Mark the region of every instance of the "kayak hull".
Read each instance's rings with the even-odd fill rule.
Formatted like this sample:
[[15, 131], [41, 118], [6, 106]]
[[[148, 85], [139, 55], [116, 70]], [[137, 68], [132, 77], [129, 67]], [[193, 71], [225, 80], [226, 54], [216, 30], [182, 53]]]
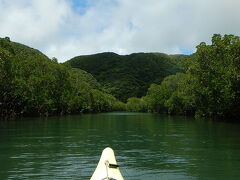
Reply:
[[103, 150], [103, 151], [100, 159], [95, 171], [94, 172], [90, 180], [96, 180], [111, 179], [120, 180], [124, 180], [122, 176], [118, 166], [116, 160], [114, 152], [111, 148], [108, 147]]

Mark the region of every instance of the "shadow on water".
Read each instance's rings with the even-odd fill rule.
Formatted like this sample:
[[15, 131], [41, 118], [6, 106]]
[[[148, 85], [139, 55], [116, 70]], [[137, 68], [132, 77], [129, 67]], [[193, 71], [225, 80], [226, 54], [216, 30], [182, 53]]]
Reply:
[[89, 178], [93, 172], [98, 162], [102, 150], [108, 146], [112, 147], [115, 151], [118, 163], [120, 164], [123, 176], [127, 179], [236, 179], [240, 174], [240, 125], [220, 122], [196, 120], [180, 116], [171, 116], [143, 113], [123, 113], [116, 112], [114, 113], [88, 114], [79, 116], [50, 117], [46, 119], [36, 118], [23, 119], [20, 121], [4, 122], [0, 122], [0, 175], [1, 179], [78, 179]]

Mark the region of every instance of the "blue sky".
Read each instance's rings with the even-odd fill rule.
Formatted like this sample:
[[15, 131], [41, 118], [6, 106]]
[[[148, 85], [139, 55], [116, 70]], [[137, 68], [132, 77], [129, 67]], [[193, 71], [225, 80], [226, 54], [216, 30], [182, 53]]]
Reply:
[[180, 51], [182, 54], [189, 55], [195, 52], [194, 51], [193, 49], [184, 49], [180, 48]]
[[89, 6], [90, 4], [91, 3], [87, 0], [71, 0], [75, 7], [80, 7], [85, 8]]
[[0, 37], [8, 36], [14, 41], [19, 42], [40, 50], [50, 57], [57, 57], [61, 63], [75, 56], [110, 51], [120, 54], [128, 54], [136, 52], [161, 52], [171, 54], [180, 54], [178, 53], [190, 54], [195, 51], [195, 47], [202, 41], [209, 43], [214, 33], [240, 35], [240, 13], [239, 9], [240, 5], [240, 0], [30, 0], [0, 0]]
[[70, 0], [72, 5], [73, 10], [78, 13], [82, 15], [86, 13], [87, 9], [89, 9], [91, 6], [92, 5], [90, 1], [88, 0]]

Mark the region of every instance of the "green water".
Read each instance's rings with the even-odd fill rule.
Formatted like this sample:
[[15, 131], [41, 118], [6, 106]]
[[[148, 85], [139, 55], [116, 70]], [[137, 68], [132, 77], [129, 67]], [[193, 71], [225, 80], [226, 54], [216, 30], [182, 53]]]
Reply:
[[30, 179], [44, 180], [63, 179], [89, 179], [95, 168], [100, 156], [101, 152], [105, 147], [110, 146], [115, 150], [116, 157], [122, 173], [126, 180], [183, 179], [239, 179], [240, 173], [240, 124], [195, 120], [191, 118], [179, 117], [172, 117], [161, 115], [138, 113], [105, 113], [101, 114], [60, 117], [51, 117], [47, 119], [35, 118], [29, 118], [16, 121], [6, 122], [0, 121], [0, 180], [11, 179], [17, 180]]

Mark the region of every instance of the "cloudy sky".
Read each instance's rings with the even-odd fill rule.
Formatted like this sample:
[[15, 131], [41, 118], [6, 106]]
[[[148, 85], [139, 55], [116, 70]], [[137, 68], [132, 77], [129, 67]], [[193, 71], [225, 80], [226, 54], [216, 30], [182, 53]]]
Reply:
[[135, 52], [163, 52], [171, 54], [180, 53], [188, 54], [195, 51], [195, 46], [203, 41], [209, 42], [213, 33], [240, 35], [240, 0], [0, 0], [0, 37], [9, 36], [12, 41], [16, 41], [37, 49], [41, 51], [51, 58], [56, 56], [61, 63], [74, 56], [88, 54], [110, 51], [120, 54], [127, 54]]

